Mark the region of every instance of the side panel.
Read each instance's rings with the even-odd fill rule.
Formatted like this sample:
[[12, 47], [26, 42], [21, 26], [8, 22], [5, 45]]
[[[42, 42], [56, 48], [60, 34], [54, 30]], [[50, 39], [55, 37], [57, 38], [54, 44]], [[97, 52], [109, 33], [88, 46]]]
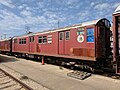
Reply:
[[[71, 33], [70, 44], [70, 51], [71, 55], [75, 56], [79, 56], [82, 57], [80, 56], [85, 57], [95, 57], [95, 43], [93, 42], [87, 42], [87, 28], [94, 28], [94, 26], [86, 26], [88, 27], [83, 27], [83, 30], [81, 31], [85, 31], [80, 33], [82, 34], [79, 34], [78, 30], [79, 32], [78, 28], [72, 29], [71, 28], [71, 32], [69, 33]], [[82, 40], [81, 38], [82, 36]], [[95, 36], [95, 33], [94, 34]]]
[[[28, 43], [29, 38], [27, 37], [24, 38], [19, 38], [15, 39], [18, 41], [15, 43], [14, 44], [14, 52], [22, 52], [27, 53], [29, 50], [29, 41]], [[20, 39], [25, 39], [26, 38], [26, 44], [20, 44]]]
[[[36, 51], [34, 52], [38, 53], [51, 54], [58, 54], [58, 32], [52, 32], [54, 33], [40, 34], [35, 36], [35, 47]], [[51, 41], [53, 42], [49, 43], [51, 42], [47, 40], [47, 42], [45, 43], [38, 43], [38, 39], [41, 35], [42, 37], [45, 36], [46, 36], [48, 40], [48, 36], [51, 36]]]

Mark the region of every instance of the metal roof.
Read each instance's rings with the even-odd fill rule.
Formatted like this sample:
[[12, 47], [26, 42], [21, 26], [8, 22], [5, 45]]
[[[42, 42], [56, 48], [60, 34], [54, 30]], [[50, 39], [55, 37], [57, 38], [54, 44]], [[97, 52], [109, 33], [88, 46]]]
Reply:
[[120, 13], [120, 4], [116, 9], [113, 14], [115, 14]]
[[92, 21], [84, 22], [82, 23], [69, 26], [68, 26], [61, 28], [49, 30], [47, 30], [40, 32], [27, 34], [15, 37], [13, 39], [19, 38], [23, 38], [31, 36], [43, 34], [56, 32], [61, 31], [67, 30], [75, 28], [83, 27], [92, 25], [96, 25], [100, 20], [105, 19], [103, 18], [101, 19], [94, 20]]
[[12, 38], [6, 38], [8, 39], [4, 39], [0, 40], [1, 41], [7, 41], [11, 39]]
[[91, 25], [93, 25], [97, 24], [98, 21], [102, 19], [98, 19], [96, 20], [90, 21], [78, 24], [72, 25], [73, 26], [68, 26], [61, 28], [50, 30], [45, 31], [41, 32], [37, 32], [35, 35], [43, 34], [55, 32], [67, 30], [75, 28], [83, 27]]
[[24, 38], [29, 36], [33, 36], [36, 35], [49, 33], [61, 31], [67, 30], [75, 28], [83, 27], [86, 26], [93, 25], [97, 24], [98, 21], [102, 19], [98, 19], [96, 20], [90, 21], [82, 23], [69, 26], [68, 26], [61, 28], [49, 30], [41, 31], [43, 32], [32, 33], [24, 35], [18, 36], [19, 37], [15, 37], [12, 39], [19, 38]]

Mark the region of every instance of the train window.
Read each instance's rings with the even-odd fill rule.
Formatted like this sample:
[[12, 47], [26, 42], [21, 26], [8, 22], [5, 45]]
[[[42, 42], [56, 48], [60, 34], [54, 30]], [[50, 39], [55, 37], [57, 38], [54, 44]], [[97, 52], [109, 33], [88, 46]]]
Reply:
[[22, 39], [22, 44], [26, 44], [26, 39]]
[[87, 42], [94, 42], [94, 28], [87, 28]]
[[105, 20], [105, 26], [108, 26], [108, 22], [109, 21]]
[[22, 44], [24, 44], [24, 39], [21, 40]]
[[84, 28], [82, 27], [83, 28], [78, 28], [77, 35], [84, 35]]
[[50, 45], [52, 42], [52, 35], [48, 35], [47, 37], [47, 41]]
[[106, 24], [105, 25], [105, 26], [110, 27], [110, 22], [107, 20], [102, 20], [102, 23]]
[[45, 36], [43, 36], [43, 42], [44, 44], [47, 43], [47, 37]]
[[39, 37], [38, 38], [38, 43], [42, 44], [42, 36], [41, 36]]
[[60, 32], [59, 36], [59, 40], [63, 40], [63, 32]]
[[70, 31], [67, 31], [65, 35], [67, 41], [68, 40], [70, 39]]
[[19, 44], [21, 44], [21, 39], [19, 39]]
[[19, 44], [26, 44], [26, 38], [22, 39], [19, 39]]
[[30, 42], [34, 42], [34, 36], [30, 36], [32, 37], [29, 37]]
[[27, 38], [23, 39], [23, 44], [26, 44], [26, 39]]

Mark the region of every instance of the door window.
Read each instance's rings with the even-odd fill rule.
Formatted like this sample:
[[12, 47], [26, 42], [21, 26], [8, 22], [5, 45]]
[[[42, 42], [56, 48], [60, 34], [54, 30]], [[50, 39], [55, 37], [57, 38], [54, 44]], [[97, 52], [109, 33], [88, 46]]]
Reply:
[[63, 40], [63, 32], [60, 32], [59, 36], [59, 40]]
[[30, 36], [32, 37], [29, 37], [30, 42], [34, 42], [34, 36]]
[[67, 31], [65, 35], [66, 36], [66, 40], [69, 40], [70, 38], [70, 31]]

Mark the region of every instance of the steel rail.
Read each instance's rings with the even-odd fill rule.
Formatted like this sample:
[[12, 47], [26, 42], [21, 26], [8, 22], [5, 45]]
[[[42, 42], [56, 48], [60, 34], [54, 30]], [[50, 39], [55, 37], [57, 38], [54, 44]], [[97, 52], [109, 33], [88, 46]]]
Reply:
[[14, 81], [18, 83], [24, 88], [27, 90], [33, 90], [33, 89], [19, 80], [13, 76], [2, 69], [0, 67], [0, 71], [1, 71], [6, 75], [13, 79]]

